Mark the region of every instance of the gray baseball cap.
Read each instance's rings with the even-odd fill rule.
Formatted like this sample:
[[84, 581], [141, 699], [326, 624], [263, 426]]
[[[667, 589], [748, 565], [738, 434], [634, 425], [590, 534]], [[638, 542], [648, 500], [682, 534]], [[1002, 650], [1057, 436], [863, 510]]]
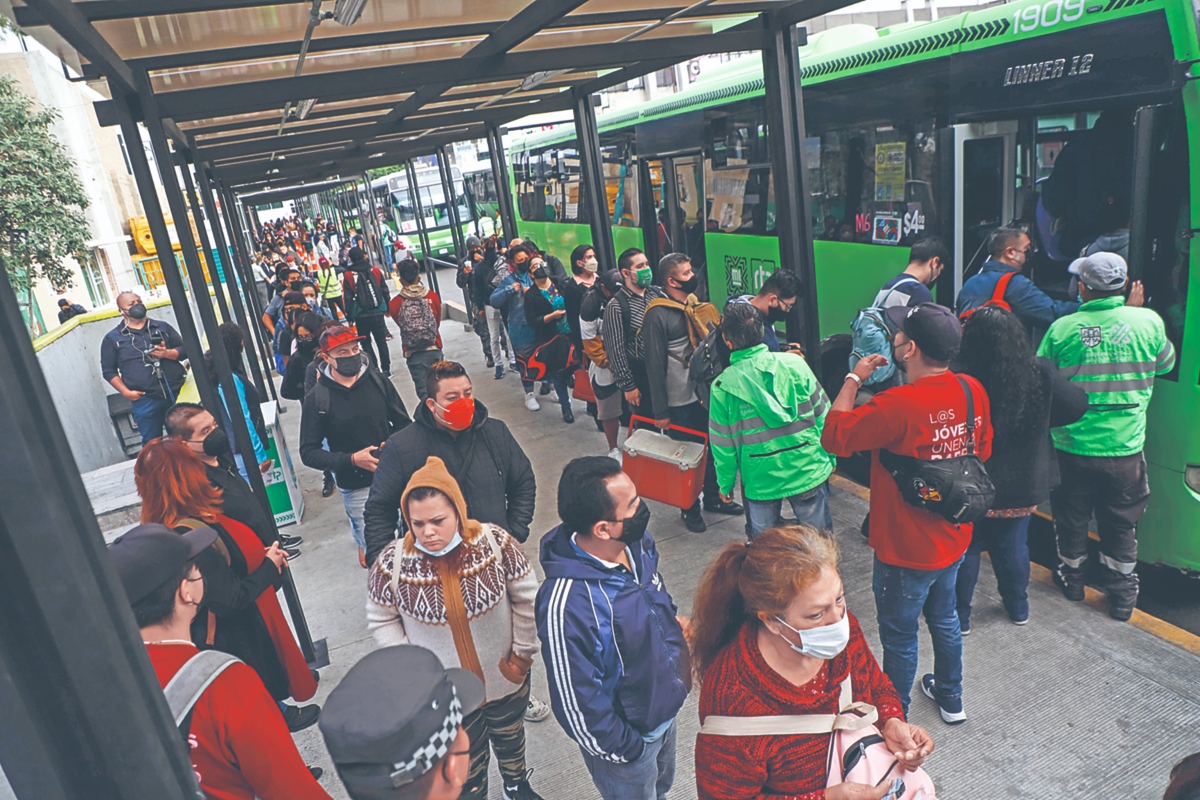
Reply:
[[1069, 265], [1068, 272], [1079, 277], [1080, 281], [1093, 290], [1105, 292], [1122, 288], [1128, 279], [1128, 269], [1125, 259], [1116, 253], [1106, 252], [1098, 252], [1088, 256], [1077, 259]]

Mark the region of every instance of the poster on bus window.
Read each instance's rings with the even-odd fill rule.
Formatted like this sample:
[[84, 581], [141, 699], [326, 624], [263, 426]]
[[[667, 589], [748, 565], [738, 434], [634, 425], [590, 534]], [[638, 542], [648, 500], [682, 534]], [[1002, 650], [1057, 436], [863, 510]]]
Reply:
[[905, 196], [906, 142], [900, 142], [875, 144], [875, 198], [876, 202], [903, 201]]

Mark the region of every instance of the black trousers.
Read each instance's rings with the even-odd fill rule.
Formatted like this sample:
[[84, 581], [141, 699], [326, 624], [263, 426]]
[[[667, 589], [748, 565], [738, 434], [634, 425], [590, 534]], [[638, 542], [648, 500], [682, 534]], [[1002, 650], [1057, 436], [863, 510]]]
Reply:
[[[706, 433], [709, 429], [708, 411], [697, 401], [687, 405], [668, 408], [670, 421], [674, 425]], [[710, 451], [706, 463], [703, 487], [703, 498], [709, 505], [719, 503], [719, 490], [712, 456]], [[702, 438], [668, 428], [667, 435], [678, 441], [691, 441], [702, 442]], [[692, 509], [699, 510], [700, 502], [699, 498]]]
[[362, 347], [365, 352], [373, 353], [372, 338], [378, 349], [376, 360], [380, 370], [386, 374], [390, 373], [390, 356], [387, 343], [387, 332], [385, 318], [381, 313], [376, 315], [360, 316], [355, 320], [357, 332], [364, 337]]
[[1130, 605], [1136, 600], [1138, 592], [1136, 526], [1146, 507], [1150, 495], [1144, 454], [1116, 457], [1088, 457], [1057, 451], [1062, 481], [1051, 496], [1061, 575], [1069, 583], [1083, 583], [1086, 568], [1088, 527], [1093, 512], [1096, 516], [1100, 543], [1100, 562], [1107, 579], [1107, 592], [1111, 600]]

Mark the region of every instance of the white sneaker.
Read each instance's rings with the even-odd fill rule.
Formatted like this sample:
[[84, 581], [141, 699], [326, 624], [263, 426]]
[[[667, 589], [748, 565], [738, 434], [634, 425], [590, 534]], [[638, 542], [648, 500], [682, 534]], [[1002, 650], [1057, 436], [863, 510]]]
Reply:
[[533, 392], [527, 392], [525, 396], [525, 405], [528, 410], [532, 411], [536, 411], [540, 410], [540, 406]]
[[547, 703], [531, 695], [524, 717], [525, 720], [531, 722], [539, 722], [549, 717], [551, 713], [551, 709]]
[[608, 452], [608, 457], [613, 459], [617, 461], [618, 463], [622, 463], [622, 451], [618, 448], [614, 448]]

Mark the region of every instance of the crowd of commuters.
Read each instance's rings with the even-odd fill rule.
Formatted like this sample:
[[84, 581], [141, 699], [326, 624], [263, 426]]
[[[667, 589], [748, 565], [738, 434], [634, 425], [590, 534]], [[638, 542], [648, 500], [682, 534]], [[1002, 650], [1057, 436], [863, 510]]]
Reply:
[[[1054, 576], [1066, 599], [1083, 600], [1089, 519], [1096, 514], [1109, 615], [1127, 621], [1137, 600], [1136, 525], [1150, 497], [1142, 448], [1154, 377], [1174, 367], [1175, 351], [1120, 254], [1096, 251], [1071, 263], [1079, 302], [1053, 300], [1021, 273], [1031, 242], [1025, 231], [999, 227], [986, 242], [989, 260], [963, 287], [954, 310], [934, 302], [931, 290], [950, 262], [947, 247], [934, 237], [913, 243], [908, 268], [880, 288], [872, 304], [887, 338], [883, 350], [858, 352], [844, 380], [826, 393], [800, 348], [778, 332], [803, 291], [794, 273], [782, 270], [720, 309], [698, 298], [699, 278], [686, 254], [670, 253], [653, 266], [642, 250], [625, 250], [610, 271], [582, 244], [564, 265], [529, 241], [470, 238], [456, 276], [487, 365], [497, 381], [515, 369], [530, 413], [553, 391], [569, 424], [574, 393], [603, 432], [608, 455], [573, 458], [556, 483], [558, 524], [540, 538], [541, 585], [525, 553], [537, 495], [534, 467], [506, 424], [488, 413], [463, 365], [446, 359], [439, 329], [443, 299], [424, 284], [416, 261], [400, 260], [396, 293], [351, 233], [345, 243], [319, 222], [260, 239], [279, 264], [277, 292], [263, 320], [282, 359], [284, 397], [302, 400], [300, 459], [339, 489], [366, 581], [366, 625], [380, 647], [352, 668], [322, 709], [304, 703], [317, 689], [274, 598], [298, 539], [282, 542], [231, 456], [229, 411], [177, 403], [178, 333], [149, 319], [136, 295], [117, 299], [124, 318], [102, 347], [107, 379], [134, 402], [149, 434], [135, 469], [145, 524], [113, 543], [113, 555], [163, 685], [207, 651], [228, 654], [201, 668], [222, 669], [190, 717], [201, 784], [244, 787], [218, 796], [325, 797], [285, 734], [318, 722], [339, 775], [352, 797], [486, 798], [490, 753], [495, 752], [506, 800], [536, 800], [525, 755], [525, 723], [555, 716], [604, 800], [663, 800], [675, 781], [677, 717], [694, 683], [700, 688], [695, 780], [700, 798], [791, 797], [849, 800], [890, 797], [890, 774], [920, 788], [934, 737], [907, 721], [915, 687], [930, 699], [948, 726], [966, 722], [962, 658], [983, 551], [989, 552], [1004, 609], [1016, 626], [1030, 621], [1028, 521], [1048, 499], [1055, 517], [1059, 563]], [[623, 419], [678, 439], [708, 440], [702, 493], [679, 513], [690, 532], [705, 531], [703, 512], [745, 517], [746, 540], [723, 548], [700, 579], [690, 620], [682, 616], [662, 576], [649, 505], [623, 467], [618, 431]], [[837, 458], [870, 454], [869, 543], [881, 663], [845, 602], [828, 484]], [[988, 507], [967, 521], [936, 509], [939, 493], [916, 479], [922, 464], [969, 458], [986, 466]], [[411, 417], [390, 378], [386, 318], [396, 325], [419, 405]], [[869, 762], [870, 747], [886, 748], [887, 773], [854, 772], [850, 752]], [[549, 705], [532, 695], [530, 674], [540, 655], [549, 683]], [[920, 617], [934, 645], [932, 671], [920, 671]], [[221, 344], [240, 365], [242, 339], [233, 329]], [[256, 399], [244, 380], [237, 399], [250, 420]], [[323, 249], [339, 249], [340, 281]], [[870, 385], [885, 364], [895, 368], [887, 383]], [[1197, 769], [1184, 762], [1178, 780], [1194, 780]], [[1046, 329], [1036, 350], [1029, 326]], [[846, 774], [828, 774], [835, 754]]]

